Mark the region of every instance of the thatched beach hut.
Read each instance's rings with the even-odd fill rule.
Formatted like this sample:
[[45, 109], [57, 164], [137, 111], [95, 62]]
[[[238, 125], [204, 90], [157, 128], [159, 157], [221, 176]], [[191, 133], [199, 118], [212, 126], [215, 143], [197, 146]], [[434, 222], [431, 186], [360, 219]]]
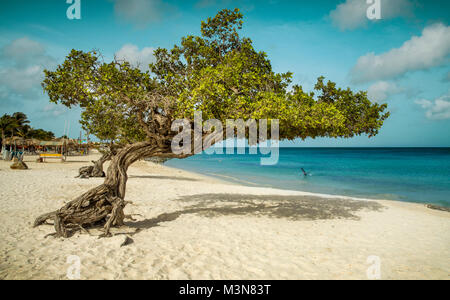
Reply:
[[13, 151], [17, 151], [18, 147], [20, 150], [20, 147], [24, 148], [26, 146], [26, 142], [24, 138], [15, 136], [11, 137], [7, 137], [3, 143], [4, 145], [8, 147], [9, 150]]

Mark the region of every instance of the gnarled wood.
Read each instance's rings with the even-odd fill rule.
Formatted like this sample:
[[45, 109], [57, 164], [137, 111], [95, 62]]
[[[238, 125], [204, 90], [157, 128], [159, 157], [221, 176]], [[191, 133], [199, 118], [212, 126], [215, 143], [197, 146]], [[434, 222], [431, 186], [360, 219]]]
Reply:
[[82, 178], [101, 177], [105, 177], [106, 175], [104, 171], [103, 170], [103, 166], [105, 162], [111, 160], [113, 156], [118, 153], [117, 152], [118, 148], [111, 145], [108, 149], [102, 156], [100, 159], [96, 161], [92, 161], [93, 165], [94, 166], [89, 166], [81, 167], [79, 170], [79, 175], [75, 177], [77, 178]]
[[127, 171], [129, 166], [137, 160], [154, 155], [160, 155], [168, 152], [171, 148], [163, 149], [148, 142], [142, 142], [126, 146], [122, 149], [114, 156], [108, 169], [106, 178], [103, 184], [90, 190], [79, 197], [68, 203], [58, 210], [39, 216], [34, 223], [34, 227], [44, 224], [48, 220], [53, 220], [55, 229], [55, 235], [59, 237], [69, 237], [71, 233], [70, 229], [73, 228], [78, 231], [82, 226], [91, 225], [100, 222], [104, 222], [104, 235], [109, 235], [110, 226], [122, 226], [125, 217], [124, 210], [127, 203], [124, 199], [127, 179]]

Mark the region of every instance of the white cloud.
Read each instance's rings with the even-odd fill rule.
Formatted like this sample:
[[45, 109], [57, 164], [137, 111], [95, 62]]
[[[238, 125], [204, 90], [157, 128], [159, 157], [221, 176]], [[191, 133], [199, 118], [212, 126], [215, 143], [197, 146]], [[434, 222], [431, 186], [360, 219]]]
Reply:
[[404, 89], [400, 87], [399, 87], [394, 83], [392, 82], [380, 81], [372, 85], [368, 88], [368, 98], [372, 101], [377, 102], [381, 102], [385, 101], [388, 97], [388, 96], [400, 93], [404, 91]]
[[338, 27], [342, 30], [350, 29], [354, 29], [367, 24], [367, 19], [366, 15], [367, 5], [365, 1], [357, 0], [346, 0], [346, 2], [338, 5], [335, 10], [331, 11], [330, 14], [331, 19], [334, 25]]
[[357, 83], [396, 77], [411, 71], [420, 70], [425, 70], [448, 62], [448, 57], [450, 53], [450, 26], [446, 26], [440, 23], [426, 27], [423, 31], [421, 36], [414, 36], [399, 48], [392, 49], [385, 53], [378, 55], [371, 53], [364, 56], [360, 57], [350, 73], [353, 82]]
[[0, 71], [0, 82], [8, 87], [14, 91], [22, 93], [27, 91], [31, 89], [40, 83], [42, 79], [42, 67], [35, 65], [22, 68], [11, 68]]
[[[366, 0], [346, 0], [345, 2], [338, 5], [335, 10], [331, 11], [329, 15], [334, 25], [338, 27], [342, 30], [350, 30], [366, 26], [369, 20], [367, 17], [367, 10], [371, 4], [367, 4]], [[404, 17], [412, 15], [413, 5], [410, 0], [381, 0], [381, 19], [390, 19], [398, 17]]]
[[150, 23], [157, 22], [161, 20], [165, 14], [167, 10], [171, 10], [172, 6], [160, 0], [112, 0], [115, 2], [114, 7], [115, 14], [120, 18], [126, 21], [134, 24], [141, 28], [146, 26]]
[[61, 105], [51, 104], [47, 104], [42, 110], [43, 114], [44, 112], [46, 116], [47, 115], [55, 117], [62, 115], [68, 112], [69, 110], [70, 109], [66, 107]]
[[41, 43], [32, 40], [27, 37], [23, 37], [15, 40], [0, 49], [0, 58], [3, 62], [7, 62], [17, 64], [15, 65], [23, 66], [31, 64], [36, 64], [48, 66], [49, 65], [54, 65], [55, 62], [53, 58], [46, 54], [45, 47]]
[[424, 109], [425, 109], [425, 113], [426, 117], [433, 120], [437, 120], [450, 119], [450, 91], [446, 94], [432, 101], [424, 99], [418, 100], [414, 102], [419, 105]]
[[43, 78], [43, 70], [46, 68], [51, 68], [56, 65], [56, 61], [50, 56], [46, 54], [45, 47], [40, 43], [25, 37], [13, 41], [0, 49], [0, 80], [2, 100], [7, 100], [16, 96], [24, 96], [30, 98], [36, 95], [37, 92], [41, 90], [40, 84]]
[[2, 56], [10, 58], [18, 61], [19, 60], [26, 59], [30, 57], [40, 56], [45, 54], [45, 50], [43, 46], [38, 42], [31, 40], [27, 37], [23, 37], [13, 41], [9, 44], [3, 47], [1, 52]]
[[144, 71], [148, 70], [148, 65], [155, 61], [154, 52], [155, 48], [150, 47], [146, 47], [141, 50], [135, 45], [131, 44], [125, 44], [119, 51], [114, 54], [118, 60], [124, 60], [129, 62], [132, 66], [137, 67]]

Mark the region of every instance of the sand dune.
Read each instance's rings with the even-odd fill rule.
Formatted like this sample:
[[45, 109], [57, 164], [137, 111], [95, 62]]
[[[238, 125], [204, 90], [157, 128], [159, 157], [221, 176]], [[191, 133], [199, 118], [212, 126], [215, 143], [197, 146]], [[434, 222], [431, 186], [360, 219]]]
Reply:
[[[326, 197], [305, 193], [264, 188], [242, 186], [223, 182], [196, 174], [139, 161], [130, 168], [126, 199], [134, 202], [126, 208], [126, 214], [135, 214], [136, 221], [128, 221], [125, 227], [113, 230], [115, 237], [99, 239], [97, 230], [92, 230], [90, 235], [82, 232], [68, 239], [44, 237], [54, 231], [52, 226], [32, 227], [34, 217], [58, 208], [90, 188], [102, 183], [102, 179], [76, 179], [77, 169], [96, 157], [70, 157], [67, 163], [52, 162], [38, 165], [33, 157], [25, 157], [30, 170], [20, 171], [9, 170], [9, 162], [0, 161], [0, 269], [0, 279], [67, 279], [67, 272], [71, 265], [70, 255], [78, 256], [81, 262], [80, 279], [367, 279], [367, 271], [374, 263], [369, 257], [379, 258], [382, 279], [450, 279], [450, 213], [428, 209], [424, 205], [386, 201], [359, 201], [343, 197]], [[133, 240], [131, 244], [121, 247], [127, 235]]]

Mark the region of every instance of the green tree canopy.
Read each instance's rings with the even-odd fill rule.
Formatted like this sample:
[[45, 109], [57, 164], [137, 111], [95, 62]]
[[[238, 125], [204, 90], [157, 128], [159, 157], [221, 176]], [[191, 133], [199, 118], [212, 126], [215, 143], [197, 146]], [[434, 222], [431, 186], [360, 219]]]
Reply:
[[41, 129], [36, 129], [32, 128], [28, 131], [27, 136], [27, 138], [32, 138], [40, 140], [47, 141], [54, 139], [55, 137], [54, 133], [50, 131], [48, 131]]
[[338, 88], [335, 83], [319, 78], [313, 92], [306, 93], [300, 85], [291, 85], [292, 72], [275, 73], [266, 54], [255, 50], [250, 39], [240, 36], [238, 32], [243, 26], [242, 15], [236, 8], [234, 11], [224, 10], [201, 24], [201, 36], [190, 35], [181, 39], [180, 45], [176, 45], [170, 50], [159, 48], [155, 51], [156, 62], [150, 65], [151, 72], [143, 72], [124, 61], [103, 62], [99, 53], [73, 50], [56, 71], [47, 71], [43, 86], [51, 101], [69, 106], [78, 105], [83, 108], [82, 121], [84, 128], [101, 139], [120, 139], [130, 142], [149, 139], [169, 140], [174, 136], [170, 132], [170, 123], [178, 117], [193, 120], [194, 111], [202, 110], [204, 119], [217, 119], [224, 122], [228, 119], [280, 119], [280, 138], [285, 139], [325, 137], [350, 137], [363, 134], [375, 136], [389, 114], [385, 113], [386, 105], [369, 102], [366, 91], [354, 92], [349, 88], [345, 89]]
[[3, 140], [4, 142], [6, 136], [11, 134], [14, 129], [17, 128], [18, 125], [15, 119], [11, 116], [7, 114], [4, 114], [0, 119], [0, 127], [1, 133], [2, 145], [3, 147]]

